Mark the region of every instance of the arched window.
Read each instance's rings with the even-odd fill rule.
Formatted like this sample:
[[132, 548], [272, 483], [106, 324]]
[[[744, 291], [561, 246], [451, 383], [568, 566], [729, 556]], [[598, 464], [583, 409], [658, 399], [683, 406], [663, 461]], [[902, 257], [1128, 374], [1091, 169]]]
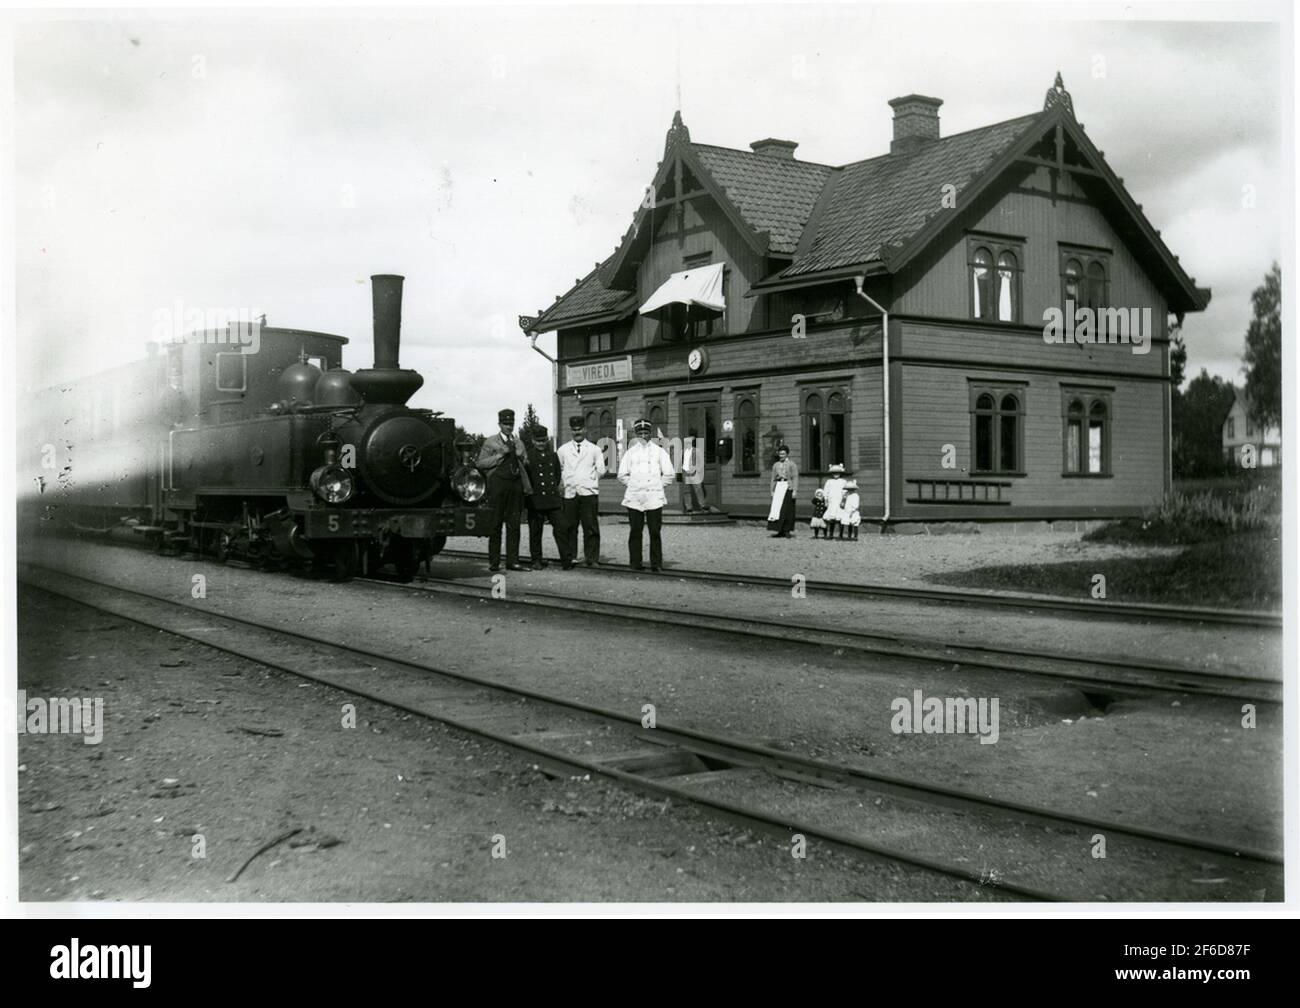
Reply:
[[827, 399], [827, 412], [824, 431], [825, 449], [823, 456], [828, 465], [839, 463], [847, 466], [848, 445], [847, 408], [845, 396], [839, 392], [833, 392]]
[[994, 470], [994, 429], [996, 421], [995, 401], [993, 396], [987, 393], [977, 396], [975, 407], [975, 447], [974, 454], [976, 472], [989, 472]]
[[1082, 456], [1084, 408], [1081, 399], [1070, 399], [1066, 412], [1065, 445], [1065, 471], [1068, 475], [1082, 472]]
[[1018, 262], [1016, 257], [1011, 251], [1004, 251], [998, 256], [997, 285], [997, 320], [1007, 322], [1016, 322], [1019, 316], [1018, 279]]
[[1108, 468], [1107, 450], [1108, 434], [1107, 428], [1108, 412], [1107, 404], [1102, 398], [1093, 401], [1089, 409], [1088, 434], [1088, 473], [1094, 475], [1104, 474]]
[[1088, 284], [1086, 303], [1090, 307], [1097, 311], [1107, 304], [1106, 288], [1106, 270], [1100, 261], [1094, 260], [1089, 263], [1087, 270]]
[[804, 400], [802, 415], [803, 427], [803, 456], [809, 471], [819, 472], [824, 469], [822, 448], [823, 422], [823, 401], [821, 396], [814, 392], [807, 395]]
[[972, 314], [975, 319], [994, 319], [993, 274], [993, 256], [986, 247], [980, 247], [974, 250], [971, 263], [972, 281]]
[[757, 474], [760, 469], [760, 460], [758, 448], [758, 411], [756, 398], [750, 394], [737, 397], [735, 410], [736, 474]]
[[[1073, 301], [1076, 312], [1082, 308], [1089, 308], [1095, 313], [1109, 305], [1108, 273], [1108, 251], [1062, 249], [1061, 254], [1062, 309], [1068, 301]], [[1097, 319], [1098, 332], [1100, 332], [1101, 320]]]
[[654, 402], [648, 405], [646, 418], [652, 426], [654, 436], [666, 435], [666, 408], [662, 402]]
[[968, 256], [972, 318], [990, 322], [1018, 322], [1020, 315], [1020, 275], [1023, 247], [1009, 239], [992, 236], [973, 235], [968, 237]]
[[1111, 407], [1111, 399], [1109, 391], [1091, 390], [1073, 390], [1063, 387], [1062, 394], [1064, 476], [1109, 476], [1111, 469], [1109, 442]]
[[999, 458], [1001, 471], [1020, 471], [1019, 459], [1020, 451], [1019, 398], [1011, 393], [1002, 397], [999, 406], [999, 439], [1000, 451]]
[[1078, 259], [1070, 258], [1064, 263], [1063, 278], [1063, 302], [1073, 302], [1075, 309], [1082, 306], [1083, 300], [1081, 295], [1082, 267]]
[[978, 473], [1020, 473], [1022, 469], [1023, 395], [1018, 392], [995, 389], [973, 390], [971, 407], [974, 471]]
[[802, 408], [803, 450], [800, 461], [803, 472], [823, 472], [833, 464], [841, 464], [850, 470], [851, 424], [851, 398], [847, 386], [811, 391], [805, 394]]

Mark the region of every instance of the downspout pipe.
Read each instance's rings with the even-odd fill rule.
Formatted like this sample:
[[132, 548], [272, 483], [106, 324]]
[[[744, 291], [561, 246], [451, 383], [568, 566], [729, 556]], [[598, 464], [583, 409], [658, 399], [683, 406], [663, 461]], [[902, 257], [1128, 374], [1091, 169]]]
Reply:
[[558, 448], [561, 426], [559, 412], [558, 379], [559, 378], [558, 361], [537, 345], [538, 334], [534, 332], [527, 332], [532, 349], [550, 362], [552, 374], [552, 397], [554, 413], [553, 422], [553, 428], [556, 432], [555, 437], [556, 444]]
[[873, 298], [864, 291], [865, 275], [858, 275], [854, 279], [856, 293], [882, 314], [882, 371], [883, 407], [882, 418], [883, 440], [883, 506], [881, 518], [883, 532], [884, 524], [889, 522], [891, 514], [890, 507], [891, 496], [890, 435], [889, 358], [889, 312]]

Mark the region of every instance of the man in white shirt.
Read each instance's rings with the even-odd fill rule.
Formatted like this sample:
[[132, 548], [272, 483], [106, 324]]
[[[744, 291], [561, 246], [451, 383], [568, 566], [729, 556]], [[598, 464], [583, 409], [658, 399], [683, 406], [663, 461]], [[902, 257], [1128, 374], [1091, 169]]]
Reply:
[[623, 455], [617, 477], [627, 487], [622, 503], [628, 512], [630, 525], [629, 542], [629, 558], [631, 569], [639, 571], [644, 569], [642, 561], [642, 527], [649, 528], [651, 572], [659, 572], [662, 568], [661, 518], [666, 501], [664, 486], [675, 481], [675, 473], [671, 457], [661, 446], [650, 442], [651, 424], [642, 418], [633, 425], [635, 438]]
[[698, 466], [702, 460], [701, 444], [696, 427], [691, 429], [684, 443], [683, 462], [683, 511], [688, 513], [707, 510], [707, 496]]
[[568, 421], [573, 439], [556, 450], [560, 460], [563, 495], [564, 531], [567, 537], [567, 558], [562, 565], [569, 570], [577, 559], [578, 527], [581, 523], [585, 562], [587, 567], [595, 567], [599, 562], [599, 480], [607, 471], [604, 456], [599, 448], [586, 439], [585, 423], [582, 417], [574, 416]]

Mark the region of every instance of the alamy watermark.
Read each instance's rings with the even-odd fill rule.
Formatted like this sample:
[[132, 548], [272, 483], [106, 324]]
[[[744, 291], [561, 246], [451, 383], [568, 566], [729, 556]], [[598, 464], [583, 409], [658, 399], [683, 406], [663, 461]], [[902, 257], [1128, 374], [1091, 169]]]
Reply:
[[1150, 351], [1153, 332], [1151, 307], [1135, 308], [1110, 307], [1104, 308], [1076, 307], [1074, 300], [1067, 300], [1065, 309], [1053, 306], [1044, 311], [1043, 339], [1046, 344], [1096, 344], [1129, 345], [1132, 355], [1147, 355]]
[[995, 744], [999, 738], [999, 699], [982, 697], [924, 697], [922, 690], [916, 689], [911, 697], [898, 697], [891, 702], [891, 709], [894, 713], [890, 727], [893, 734], [978, 734], [980, 744]]
[[34, 698], [29, 701], [25, 690], [18, 690], [18, 734], [73, 734], [82, 735], [84, 744], [94, 745], [102, 742], [104, 725], [103, 712], [104, 702], [102, 698]]
[[265, 322], [265, 315], [255, 309], [247, 310], [232, 308], [199, 308], [186, 306], [177, 298], [170, 307], [154, 309], [151, 336], [153, 341], [160, 344], [183, 343], [209, 343], [236, 347], [241, 354], [254, 355], [260, 351], [261, 329]]

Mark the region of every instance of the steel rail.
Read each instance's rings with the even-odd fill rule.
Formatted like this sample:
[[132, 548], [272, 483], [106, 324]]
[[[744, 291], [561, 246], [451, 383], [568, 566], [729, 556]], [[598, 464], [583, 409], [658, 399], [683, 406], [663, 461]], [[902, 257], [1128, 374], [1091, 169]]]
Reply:
[[[1282, 627], [1282, 614], [1256, 610], [1223, 609], [1152, 603], [1137, 603], [1024, 593], [1011, 594], [959, 589], [927, 588], [814, 580], [810, 578], [805, 583], [806, 589], [853, 596], [886, 598], [937, 603], [998, 607], [1016, 609], [1048, 609], [1090, 618], [1101, 615], [1115, 618], [1244, 626], [1278, 629]], [[593, 571], [622, 576], [637, 575], [778, 588], [789, 591], [791, 580], [763, 574], [715, 572], [676, 567], [666, 568], [658, 575], [647, 575], [622, 564], [602, 563]], [[474, 551], [444, 549], [439, 556], [487, 561], [487, 554]]]
[[[790, 753], [715, 733], [660, 722], [653, 731], [656, 739], [682, 739], [716, 753], [729, 752], [742, 754], [736, 765], [746, 765], [744, 759], [761, 761], [765, 765], [831, 780], [842, 781], [867, 790], [883, 790], [934, 803], [1011, 813], [1042, 823], [1088, 830], [1101, 830], [1157, 844], [1272, 865], [1282, 865], [1281, 853], [1090, 817], [1084, 817], [1014, 801], [990, 797], [891, 774], [848, 766]], [[475, 687], [541, 703], [565, 711], [592, 715], [602, 720], [640, 727], [640, 720], [619, 711], [465, 673], [446, 670], [400, 656], [327, 639], [198, 606], [33, 563], [20, 561], [20, 566], [78, 580], [91, 585], [264, 632], [347, 653], [366, 659], [459, 681]], [[74, 594], [31, 581], [39, 589], [81, 602]], [[528, 751], [554, 759], [562, 755], [532, 746]], [[990, 884], [965, 869], [954, 870], [967, 872], [961, 877], [983, 884]], [[143, 625], [156, 626], [129, 614], [115, 614]], [[325, 684], [347, 691], [352, 688], [329, 681]], [[188, 638], [216, 647], [201, 636]], [[502, 744], [521, 745], [507, 736]], [[683, 792], [682, 797], [695, 801], [693, 793]], [[811, 827], [803, 832], [827, 835]], [[893, 858], [882, 848], [874, 852]], [[481, 730], [471, 726], [463, 729], [477, 733]], [[602, 775], [615, 768], [599, 768]], [[1059, 898], [1041, 894], [1033, 898]], [[186, 636], [167, 627], [169, 633]]]
[[[529, 588], [497, 600], [489, 588], [444, 578], [423, 578], [417, 582], [403, 582], [378, 578], [359, 578], [355, 580], [387, 587], [428, 591], [469, 598], [487, 598], [517, 605], [550, 607], [573, 612], [610, 615], [635, 621], [694, 628], [813, 647], [841, 647], [876, 655], [922, 661], [955, 662], [966, 666], [1045, 677], [1089, 688], [1097, 687], [1137, 694], [1156, 692], [1200, 695], [1281, 703], [1282, 681], [1227, 672], [1210, 672], [1175, 663], [1108, 656], [1086, 657], [1055, 652], [946, 641], [898, 634], [879, 634], [857, 629], [783, 619], [780, 630], [769, 629], [766, 624], [731, 615], [673, 610], [641, 603], [614, 602]], [[1129, 672], [1129, 676], [1101, 674], [1022, 664], [1024, 659], [1068, 666]]]

